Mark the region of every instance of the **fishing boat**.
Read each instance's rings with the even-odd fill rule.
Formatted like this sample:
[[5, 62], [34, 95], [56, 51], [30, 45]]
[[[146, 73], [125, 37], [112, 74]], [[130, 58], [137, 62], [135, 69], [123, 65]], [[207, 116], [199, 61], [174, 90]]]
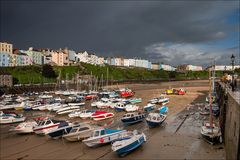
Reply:
[[126, 113], [121, 119], [121, 121], [125, 124], [132, 124], [143, 121], [145, 117], [145, 114], [143, 113], [136, 112], [132, 112], [130, 113]]
[[209, 107], [210, 111], [209, 122], [204, 122], [201, 128], [201, 134], [204, 139], [211, 144], [215, 144], [221, 142], [222, 142], [222, 136], [220, 127], [217, 126], [213, 121], [213, 98], [212, 96], [214, 92], [215, 88], [214, 89], [215, 83], [215, 70], [214, 66], [216, 65], [213, 65], [212, 69], [209, 69], [209, 87], [210, 85], [209, 92]]
[[140, 133], [136, 130], [134, 130], [130, 136], [125, 138], [123, 138], [112, 143], [112, 147], [111, 147], [113, 151], [117, 153], [119, 156], [123, 156], [136, 149], [141, 146], [145, 141], [146, 143], [146, 137], [144, 133]]
[[24, 116], [20, 114], [12, 115], [8, 115], [4, 114], [0, 116], [0, 124], [8, 124], [21, 122], [25, 121], [26, 117], [22, 117]]
[[149, 103], [147, 105], [142, 108], [146, 111], [150, 111], [154, 109], [155, 108], [155, 104]]
[[60, 109], [55, 112], [60, 115], [70, 113], [75, 111], [79, 111], [80, 110], [80, 106], [68, 106], [70, 107], [65, 107]]
[[141, 103], [142, 101], [142, 99], [140, 98], [133, 98], [129, 99], [129, 102], [132, 104]]
[[146, 119], [146, 121], [148, 125], [148, 126], [153, 127], [155, 127], [161, 125], [165, 120], [167, 116], [166, 114], [153, 113], [149, 113], [149, 114]]
[[138, 106], [130, 104], [127, 104], [125, 107], [125, 111], [128, 112], [133, 112], [138, 110], [140, 108]]
[[33, 128], [33, 131], [37, 134], [42, 135], [46, 135], [51, 129], [55, 129], [58, 128], [59, 125], [61, 121], [52, 120], [49, 118], [41, 118], [43, 119], [39, 121], [36, 127], [35, 125]]
[[66, 134], [68, 134], [73, 127], [75, 125], [75, 126], [79, 126], [79, 124], [73, 124], [69, 123], [65, 121], [62, 121], [58, 126], [58, 128], [51, 129], [47, 134], [48, 136], [54, 139], [60, 138], [61, 137]]
[[10, 131], [15, 132], [17, 134], [25, 134], [34, 132], [33, 129], [33, 127], [37, 125], [37, 122], [35, 121], [26, 121], [28, 122], [23, 122], [18, 125], [12, 129], [10, 129]]
[[82, 141], [85, 144], [89, 147], [94, 147], [105, 144], [110, 143], [117, 140], [117, 139], [128, 136], [129, 133], [125, 130], [114, 130], [105, 128], [101, 128], [93, 131], [91, 136], [88, 138]]
[[93, 129], [90, 125], [86, 124], [80, 124], [79, 126], [75, 126], [71, 129], [69, 133], [62, 136], [65, 139], [69, 141], [79, 141], [90, 137], [93, 130]]
[[83, 119], [89, 118], [97, 111], [95, 110], [82, 110], [79, 115], [79, 117]]
[[168, 110], [168, 107], [167, 106], [163, 106], [159, 108], [158, 109], [159, 113], [162, 114], [167, 114]]
[[125, 109], [125, 104], [120, 102], [116, 103], [116, 105], [114, 107], [115, 110], [118, 111], [124, 111]]
[[96, 111], [96, 112], [92, 114], [91, 118], [94, 118], [92, 119], [97, 121], [99, 120], [102, 120], [110, 118], [111, 118], [115, 115], [113, 113], [99, 110]]

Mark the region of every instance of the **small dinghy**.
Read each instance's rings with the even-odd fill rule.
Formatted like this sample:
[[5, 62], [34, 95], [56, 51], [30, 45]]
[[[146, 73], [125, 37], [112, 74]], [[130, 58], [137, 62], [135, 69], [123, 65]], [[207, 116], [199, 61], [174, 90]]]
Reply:
[[143, 121], [145, 117], [145, 115], [146, 114], [137, 112], [133, 112], [131, 113], [126, 113], [121, 119], [121, 121], [125, 124], [132, 124]]
[[203, 137], [204, 138], [211, 144], [215, 144], [221, 142], [222, 142], [221, 131], [219, 127], [217, 127], [213, 122], [212, 127], [209, 122], [205, 122], [203, 126], [201, 128], [201, 134]]
[[93, 131], [91, 137], [82, 141], [85, 144], [89, 147], [94, 147], [105, 144], [110, 143], [124, 137], [127, 137], [129, 133], [125, 130], [116, 130], [101, 128], [102, 129], [97, 129]]
[[79, 124], [72, 124], [65, 121], [62, 121], [58, 126], [58, 128], [50, 130], [47, 134], [48, 136], [54, 139], [60, 138], [61, 137], [66, 134], [68, 134], [73, 127], [74, 126], [79, 126]]
[[93, 130], [93, 129], [90, 125], [86, 124], [81, 124], [78, 126], [76, 126], [71, 129], [69, 133], [62, 136], [65, 139], [69, 141], [79, 141], [90, 137]]
[[115, 115], [113, 113], [99, 110], [96, 111], [96, 112], [92, 114], [91, 118], [94, 118], [92, 119], [97, 121], [99, 120], [102, 120], [110, 118], [111, 118]]
[[136, 130], [134, 130], [130, 136], [116, 141], [112, 143], [112, 150], [118, 154], [119, 156], [123, 156], [136, 149], [141, 146], [145, 141], [146, 143], [146, 137], [144, 133], [140, 133]]
[[144, 111], [150, 111], [154, 109], [155, 108], [155, 104], [148, 103], [147, 105], [143, 107]]
[[158, 109], [158, 110], [160, 114], [167, 114], [168, 110], [168, 107], [167, 106], [163, 106]]
[[147, 116], [146, 121], [148, 125], [148, 126], [153, 127], [155, 127], [161, 125], [165, 120], [167, 116], [168, 115], [156, 113], [151, 113]]
[[0, 116], [0, 124], [8, 124], [21, 122], [25, 121], [26, 117], [22, 117], [24, 116], [20, 114], [13, 115], [9, 114], [4, 114]]
[[138, 111], [139, 107], [135, 105], [133, 105], [129, 104], [125, 106], [125, 111], [127, 112], [131, 112]]
[[33, 129], [33, 127], [37, 125], [37, 122], [35, 121], [26, 121], [28, 122], [23, 122], [18, 125], [12, 129], [10, 129], [10, 131], [15, 132], [17, 134], [25, 134], [34, 132]]

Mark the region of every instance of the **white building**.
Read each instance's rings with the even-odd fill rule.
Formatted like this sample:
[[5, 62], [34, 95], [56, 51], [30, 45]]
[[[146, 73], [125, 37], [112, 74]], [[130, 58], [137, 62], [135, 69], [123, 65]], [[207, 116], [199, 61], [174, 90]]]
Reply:
[[165, 64], [161, 64], [159, 65], [159, 69], [161, 69], [167, 71], [174, 71], [177, 69], [175, 67]]
[[[224, 70], [228, 71], [232, 71], [232, 67], [233, 69], [232, 65], [216, 65], [215, 68], [216, 71], [226, 71]], [[235, 67], [234, 65], [234, 69], [240, 68], [240, 65], [236, 65]], [[208, 67], [206, 68], [208, 69], [212, 67], [210, 66]]]
[[89, 54], [88, 57], [88, 62], [87, 63], [95, 65], [98, 65], [98, 56], [97, 56], [94, 54]]
[[99, 58], [98, 56], [98, 65], [104, 65], [105, 62], [104, 57], [100, 56]]
[[123, 62], [125, 67], [129, 67], [130, 66], [130, 62], [129, 59], [123, 59]]
[[134, 59], [129, 59], [129, 66], [132, 67], [136, 67], [136, 60]]
[[77, 62], [81, 62], [88, 63], [89, 56], [87, 52], [85, 50], [84, 52], [80, 52], [76, 54], [75, 61]]

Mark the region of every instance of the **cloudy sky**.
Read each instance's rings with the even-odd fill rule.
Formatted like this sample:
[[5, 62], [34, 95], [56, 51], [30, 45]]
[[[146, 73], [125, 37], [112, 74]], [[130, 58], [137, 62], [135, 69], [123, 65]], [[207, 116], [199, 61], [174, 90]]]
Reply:
[[176, 65], [185, 63], [201, 65], [208, 65], [214, 58], [218, 64], [229, 64], [231, 54], [235, 54], [239, 64], [239, 10], [239, 1], [217, 1], [213, 0], [195, 1], [191, 0], [183, 1], [125, 1], [104, 0], [106, 1], [94, 1], [58, 0], [45, 0], [41, 1], [19, 0], [1, 0], [1, 31], [0, 40], [10, 42], [14, 44], [14, 48], [26, 49], [31, 46], [35, 48], [48, 48], [57, 49], [67, 47], [77, 51], [87, 50], [103, 56], [123, 56], [129, 58], [143, 58], [151, 60], [153, 62], [161, 62]]

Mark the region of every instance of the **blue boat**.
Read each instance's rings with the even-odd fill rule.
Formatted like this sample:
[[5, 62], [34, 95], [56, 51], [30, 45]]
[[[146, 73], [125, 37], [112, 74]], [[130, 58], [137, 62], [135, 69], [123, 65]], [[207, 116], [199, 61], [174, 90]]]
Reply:
[[114, 109], [117, 111], [124, 111], [125, 109], [125, 104], [123, 103], [117, 103], [115, 107], [114, 105]]
[[155, 105], [150, 103], [149, 103], [147, 105], [143, 107], [144, 110], [148, 112], [149, 111], [153, 110], [155, 107]]
[[136, 149], [142, 145], [146, 140], [146, 137], [144, 133], [139, 133], [139, 132], [135, 130], [130, 137], [125, 138], [120, 140], [114, 141], [116, 142], [112, 143], [112, 150], [118, 154], [119, 156], [123, 156]]
[[56, 139], [63, 136], [63, 135], [68, 134], [73, 127], [73, 126], [77, 126], [75, 125], [69, 124], [69, 123], [65, 121], [61, 121], [57, 129], [51, 130], [48, 132], [48, 136], [49, 136], [54, 139]]
[[160, 114], [166, 114], [168, 111], [168, 107], [166, 106], [162, 106], [162, 107], [158, 109]]
[[121, 119], [121, 121], [125, 124], [132, 124], [143, 121], [145, 119], [145, 115], [144, 113], [132, 112], [130, 113], [128, 113], [124, 115]]
[[146, 121], [148, 125], [148, 126], [153, 127], [155, 127], [161, 125], [165, 120], [167, 116], [166, 114], [152, 113], [151, 113], [147, 116]]

